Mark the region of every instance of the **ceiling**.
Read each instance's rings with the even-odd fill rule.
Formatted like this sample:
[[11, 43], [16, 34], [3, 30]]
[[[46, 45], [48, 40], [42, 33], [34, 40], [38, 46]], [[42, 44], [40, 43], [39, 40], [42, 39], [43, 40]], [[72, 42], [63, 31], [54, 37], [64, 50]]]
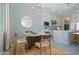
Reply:
[[[77, 13], [79, 13], [79, 3], [40, 3], [34, 4], [35, 3], [31, 4], [31, 6], [37, 9], [44, 9], [42, 10], [45, 12], [49, 12], [49, 13], [57, 16], [64, 15], [62, 16], [67, 16]], [[38, 6], [42, 6], [38, 8], [37, 8]]]
[[49, 14], [57, 16], [68, 16], [72, 15], [76, 13], [79, 13], [79, 3], [17, 3], [13, 4], [13, 3], [9, 5], [12, 5], [22, 7], [20, 6], [28, 7], [26, 8], [34, 11], [37, 13], [40, 11], [41, 12], [49, 13]]

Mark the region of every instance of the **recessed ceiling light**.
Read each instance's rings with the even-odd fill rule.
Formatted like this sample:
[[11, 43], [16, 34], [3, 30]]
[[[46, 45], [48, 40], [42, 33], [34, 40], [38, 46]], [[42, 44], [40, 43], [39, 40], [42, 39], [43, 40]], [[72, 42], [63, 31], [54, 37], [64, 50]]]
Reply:
[[34, 9], [34, 7], [31, 8]]
[[41, 6], [40, 2], [39, 4], [38, 2], [38, 6]]
[[67, 6], [63, 9], [68, 9], [68, 6]]

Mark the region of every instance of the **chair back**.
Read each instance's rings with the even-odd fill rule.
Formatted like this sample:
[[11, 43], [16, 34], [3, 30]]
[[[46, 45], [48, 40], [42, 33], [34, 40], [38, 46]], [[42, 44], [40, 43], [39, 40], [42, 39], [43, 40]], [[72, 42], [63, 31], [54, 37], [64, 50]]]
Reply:
[[49, 33], [45, 33], [50, 35], [40, 35], [42, 41], [43, 38], [44, 40], [47, 39], [51, 38], [51, 34]]
[[17, 55], [17, 51], [18, 43], [18, 35], [15, 31], [14, 35], [15, 39], [15, 52]]

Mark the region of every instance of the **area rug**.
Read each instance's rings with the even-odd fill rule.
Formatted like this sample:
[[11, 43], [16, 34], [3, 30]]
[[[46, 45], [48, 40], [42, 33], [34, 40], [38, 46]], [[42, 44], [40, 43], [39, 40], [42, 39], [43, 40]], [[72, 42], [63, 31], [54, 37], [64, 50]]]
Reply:
[[[54, 46], [51, 46], [51, 55], [69, 55], [70, 53], [61, 48], [58, 48]], [[26, 52], [24, 55], [40, 55], [40, 49], [39, 48], [32, 48], [31, 50], [28, 51], [28, 53]], [[45, 49], [42, 49], [42, 54], [41, 55], [50, 55], [50, 50], [49, 50], [49, 47], [46, 47]], [[45, 50], [46, 49], [46, 50]]]

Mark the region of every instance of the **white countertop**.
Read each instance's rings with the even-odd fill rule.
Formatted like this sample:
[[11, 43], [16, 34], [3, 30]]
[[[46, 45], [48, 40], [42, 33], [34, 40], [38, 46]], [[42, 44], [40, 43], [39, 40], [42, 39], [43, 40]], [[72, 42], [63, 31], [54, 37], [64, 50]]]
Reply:
[[23, 33], [27, 36], [35, 36], [46, 35], [51, 35], [47, 33], [42, 33], [34, 34], [28, 33], [30, 34], [26, 33]]
[[79, 32], [75, 33], [72, 34], [79, 34]]
[[25, 36], [40, 36], [37, 34], [30, 34], [32, 33], [29, 34], [25, 33]]

